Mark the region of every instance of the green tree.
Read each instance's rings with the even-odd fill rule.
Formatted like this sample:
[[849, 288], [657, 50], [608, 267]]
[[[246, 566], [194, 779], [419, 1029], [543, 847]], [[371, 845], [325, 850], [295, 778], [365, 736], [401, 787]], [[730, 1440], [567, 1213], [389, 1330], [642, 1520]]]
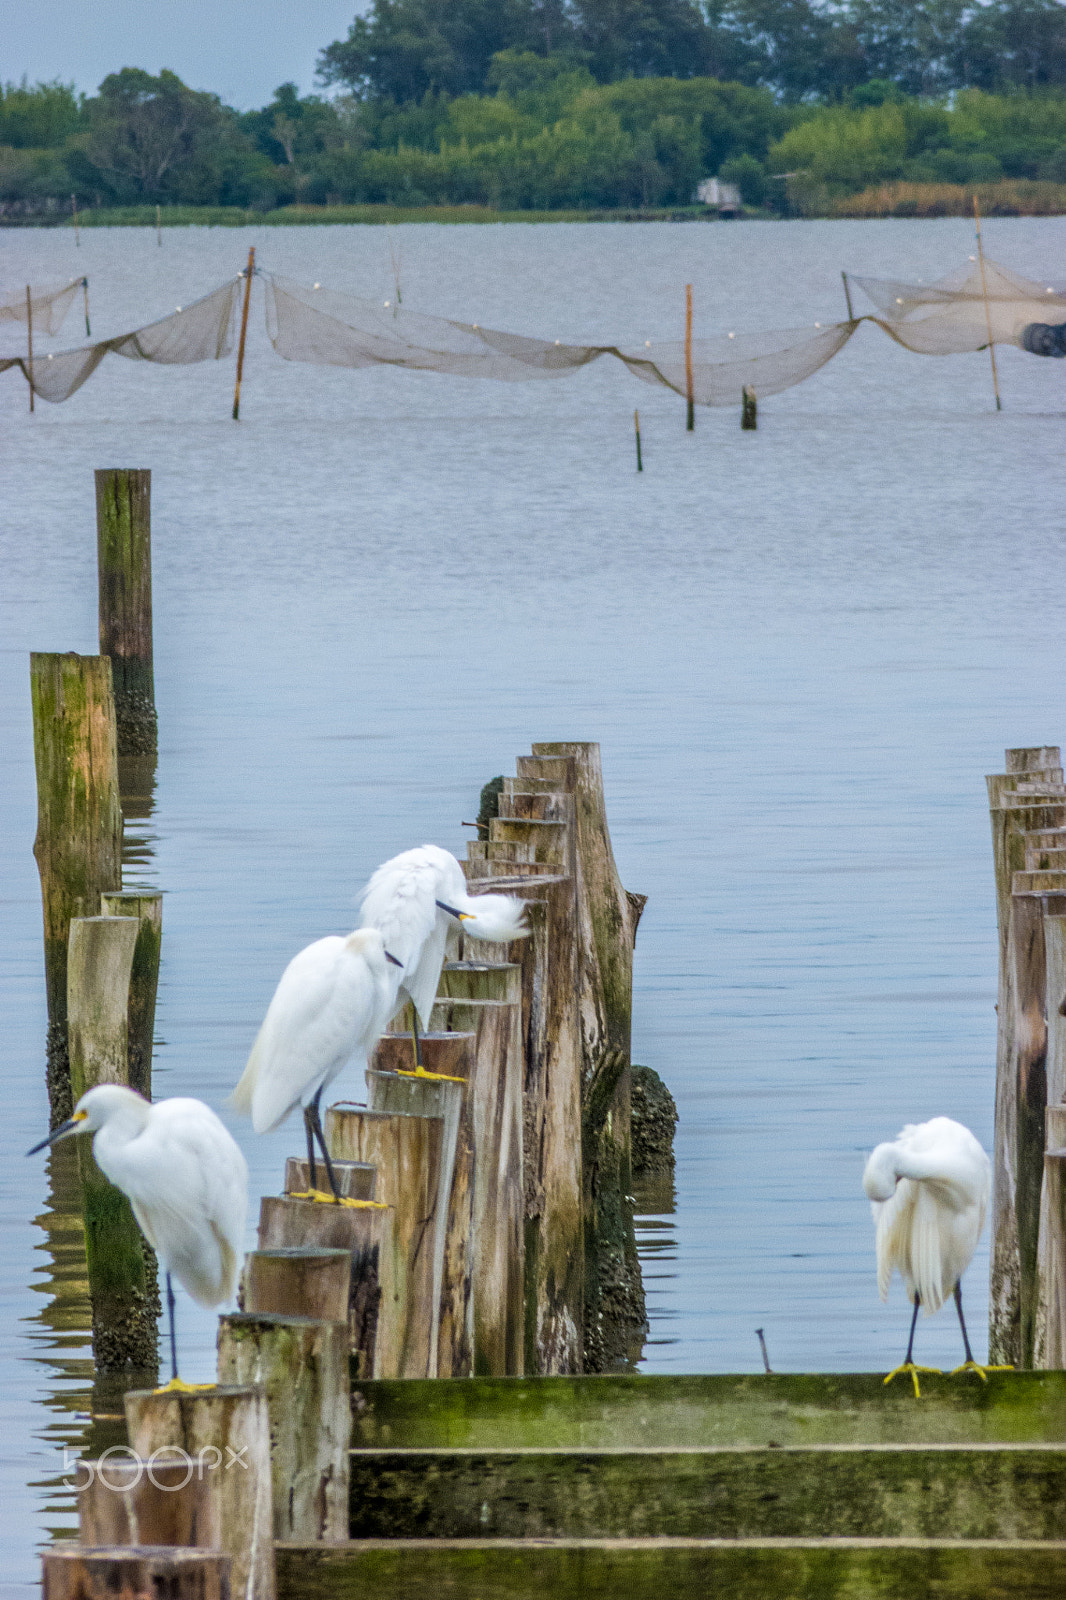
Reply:
[[19, 85], [8, 83], [0, 89], [0, 144], [18, 149], [55, 149], [61, 147], [82, 125], [82, 103], [73, 86], [56, 81], [29, 86], [25, 76]]

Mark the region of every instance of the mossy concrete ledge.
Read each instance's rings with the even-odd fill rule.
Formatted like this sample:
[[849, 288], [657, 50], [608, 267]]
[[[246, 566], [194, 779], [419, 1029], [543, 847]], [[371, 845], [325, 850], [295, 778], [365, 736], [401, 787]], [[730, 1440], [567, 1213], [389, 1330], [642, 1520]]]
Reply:
[[1066, 1592], [1066, 1543], [870, 1540], [768, 1540], [743, 1541], [650, 1539], [646, 1540], [573, 1540], [538, 1543], [498, 1540], [367, 1542], [318, 1547], [277, 1545], [278, 1600], [345, 1600], [373, 1594], [374, 1600], [473, 1600], [609, 1600], [692, 1600], [696, 1596], [728, 1596], [730, 1600], [956, 1600], [1057, 1600]]
[[886, 1390], [881, 1374], [619, 1375], [419, 1381], [372, 1381], [357, 1383], [353, 1396], [353, 1445], [358, 1448], [485, 1449], [750, 1446], [767, 1449], [782, 1446], [899, 1444], [1066, 1443], [1066, 1371], [992, 1373], [984, 1384], [974, 1374], [922, 1376], [922, 1400], [916, 1400], [910, 1385], [899, 1380]]
[[353, 1538], [469, 1538], [790, 1537], [872, 1537], [1052, 1540], [1062, 1535], [1066, 1490], [1066, 1446], [822, 1446], [794, 1449], [486, 1451], [386, 1451], [353, 1453], [349, 1535]]

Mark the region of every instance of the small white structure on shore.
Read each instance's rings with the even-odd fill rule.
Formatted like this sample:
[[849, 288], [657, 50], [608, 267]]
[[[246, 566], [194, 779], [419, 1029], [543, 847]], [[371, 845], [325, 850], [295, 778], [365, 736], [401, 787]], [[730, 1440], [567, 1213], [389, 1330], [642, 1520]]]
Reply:
[[697, 186], [695, 199], [707, 207], [715, 208], [720, 216], [741, 214], [743, 209], [739, 188], [735, 185], [715, 177], [703, 179]]

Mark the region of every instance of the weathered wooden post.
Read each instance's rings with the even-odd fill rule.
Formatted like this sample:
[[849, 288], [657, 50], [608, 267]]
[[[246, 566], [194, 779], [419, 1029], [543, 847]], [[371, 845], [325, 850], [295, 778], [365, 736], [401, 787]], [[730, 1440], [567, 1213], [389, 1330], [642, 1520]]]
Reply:
[[52, 1127], [69, 1117], [72, 1109], [67, 1031], [67, 962], [70, 919], [97, 914], [101, 891], [120, 888], [122, 822], [118, 784], [115, 723], [110, 661], [106, 658], [34, 653], [30, 659], [39, 822], [34, 847], [42, 887], [46, 989], [48, 1013], [47, 1070]]
[[[367, 1201], [374, 1201], [376, 1197], [376, 1169], [367, 1163], [332, 1160], [332, 1164], [339, 1194], [344, 1198]], [[307, 1156], [286, 1158], [284, 1193], [288, 1196], [306, 1196], [310, 1188], [310, 1170]]]
[[211, 1506], [210, 1521], [221, 1548], [232, 1560], [231, 1579], [234, 1596], [255, 1600], [276, 1600], [272, 1528], [270, 1430], [266, 1395], [262, 1387], [216, 1387], [192, 1393], [129, 1391], [124, 1398], [129, 1442], [136, 1457], [148, 1461], [157, 1450], [191, 1462], [202, 1474]]
[[[129, 1368], [155, 1372], [157, 1365], [157, 1335], [154, 1260], [146, 1271], [147, 1247], [126, 1197], [105, 1178], [95, 1162], [89, 1138], [78, 1140], [88, 1274], [92, 1306], [93, 1352], [98, 1371], [117, 1371]], [[127, 1011], [130, 974], [139, 927], [128, 917], [73, 918], [70, 925], [68, 969], [68, 1001], [70, 1072], [73, 1101], [100, 1083], [128, 1084]]]
[[247, 1254], [243, 1276], [241, 1306], [245, 1312], [308, 1317], [327, 1322], [347, 1322], [351, 1279], [351, 1256], [347, 1250], [304, 1247], [258, 1250]]
[[161, 950], [162, 892], [129, 890], [101, 894], [101, 913], [106, 916], [136, 919], [137, 933], [130, 976], [127, 1024], [129, 1071], [127, 1080], [130, 1086], [150, 1099], [154, 1026]]
[[109, 1548], [99, 1549], [67, 1544], [44, 1551], [42, 1600], [114, 1600], [118, 1597], [166, 1596], [166, 1600], [231, 1600], [236, 1600], [245, 1592], [230, 1584], [230, 1557], [216, 1551], [170, 1547]]
[[[374, 1377], [431, 1377], [430, 1352], [440, 1310], [433, 1297], [433, 1249], [443, 1144], [443, 1120], [438, 1117], [409, 1116], [334, 1105], [326, 1111], [325, 1132], [331, 1156], [373, 1163], [377, 1169], [377, 1199], [389, 1207], [382, 1243], [379, 1270], [381, 1297], [375, 1344]], [[319, 1204], [318, 1210], [333, 1209]]]
[[205, 1484], [205, 1470], [184, 1459], [142, 1461], [130, 1455], [116, 1459], [110, 1455], [102, 1459], [78, 1461], [76, 1477], [79, 1541], [82, 1546], [180, 1546], [203, 1549], [218, 1545], [218, 1533], [211, 1521], [216, 1505]]
[[1066, 1367], [1066, 1105], [1056, 1104], [1047, 1107], [1047, 1147], [1044, 1159], [1043, 1265], [1044, 1269], [1044, 1320], [1043, 1367], [1061, 1370]]
[[373, 1376], [381, 1293], [379, 1276], [383, 1244], [391, 1236], [391, 1225], [385, 1225], [390, 1213], [385, 1209], [332, 1205], [289, 1196], [279, 1197], [266, 1196], [261, 1199], [258, 1241], [261, 1253], [287, 1249], [343, 1249], [349, 1257], [349, 1347], [360, 1377]]
[[647, 1326], [630, 1199], [632, 1193], [630, 1101], [630, 1052], [633, 947], [645, 898], [624, 889], [615, 861], [607, 820], [599, 745], [591, 742], [537, 743], [526, 771], [539, 767], [546, 777], [557, 775], [573, 790], [579, 960], [578, 986], [582, 1052], [582, 1126], [585, 1245], [585, 1369], [600, 1370], [626, 1355]]
[[475, 1161], [472, 1227], [473, 1255], [473, 1346], [475, 1375], [493, 1376], [522, 1375], [524, 1363], [524, 1187], [522, 1141], [523, 1083], [521, 967], [516, 963], [499, 964], [462, 962], [445, 964], [433, 1022], [456, 1032], [471, 1031], [476, 1035], [470, 1085]]
[[752, 387], [745, 385], [742, 389], [742, 402], [741, 425], [742, 431], [756, 431], [758, 426], [756, 392]]
[[274, 1539], [298, 1542], [338, 1541], [347, 1538], [351, 1415], [347, 1320], [323, 1321], [301, 1316], [243, 1312], [220, 1317], [218, 1378], [222, 1385], [258, 1385], [266, 1392], [270, 1421]]
[[463, 1081], [434, 1081], [406, 1075], [410, 1059], [410, 1044], [405, 1035], [385, 1035], [379, 1042], [367, 1080], [369, 1109], [418, 1117], [441, 1117], [443, 1124], [437, 1195], [432, 1233], [433, 1284], [430, 1292], [438, 1309], [437, 1326], [431, 1329], [429, 1372], [439, 1377], [470, 1376], [473, 1371], [472, 1229], [476, 1161], [471, 1080], [475, 1063], [473, 1034], [423, 1035], [423, 1061], [428, 1072]]
[[685, 343], [684, 347], [686, 384], [686, 431], [694, 431], [695, 425], [694, 396], [694, 377], [692, 339], [693, 335], [693, 299], [692, 284], [686, 284]]
[[578, 1000], [577, 910], [574, 877], [540, 869], [535, 876], [498, 877], [491, 888], [526, 899], [531, 936], [506, 947], [464, 941], [465, 958], [480, 964], [496, 959], [505, 951], [521, 968], [523, 1049], [525, 1064], [523, 1131], [525, 1306], [525, 1374], [568, 1374], [582, 1371], [584, 1253], [581, 1147], [581, 1042]]
[[111, 659], [120, 756], [154, 756], [157, 745], [157, 719], [154, 696], [151, 579], [150, 511], [151, 473], [146, 469], [102, 469], [95, 472], [97, 526], [100, 654]]
[[[1015, 872], [1026, 868], [1026, 834], [1066, 826], [1066, 797], [1063, 793], [1058, 747], [1034, 747], [1006, 751], [1006, 772], [987, 777], [992, 836], [999, 944], [996, 1093], [990, 1277], [989, 1360], [1022, 1365], [1021, 1318], [1022, 1274], [1017, 1212], [1018, 1056], [1015, 1036], [1019, 1025], [1011, 935], [1012, 892]], [[1019, 1042], [1028, 1060], [1032, 1040], [1023, 1036]]]

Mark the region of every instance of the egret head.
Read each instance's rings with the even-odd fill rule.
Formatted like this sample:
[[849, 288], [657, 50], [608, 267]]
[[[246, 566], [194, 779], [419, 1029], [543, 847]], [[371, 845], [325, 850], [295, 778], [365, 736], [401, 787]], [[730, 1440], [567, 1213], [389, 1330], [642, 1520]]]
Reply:
[[867, 1161], [863, 1177], [864, 1192], [871, 1201], [886, 1201], [892, 1197], [900, 1176], [898, 1168], [898, 1151], [895, 1143], [887, 1142], [876, 1147]]
[[472, 897], [468, 902], [469, 910], [463, 914], [463, 930], [469, 937], [495, 942], [507, 942], [529, 936], [530, 931], [526, 919], [526, 903], [517, 897], [500, 894], [485, 894]]
[[119, 1085], [104, 1084], [87, 1091], [79, 1100], [72, 1116], [26, 1154], [31, 1155], [65, 1138], [82, 1133], [95, 1133], [108, 1122], [120, 1117], [129, 1119], [142, 1126], [151, 1104], [134, 1090]]

